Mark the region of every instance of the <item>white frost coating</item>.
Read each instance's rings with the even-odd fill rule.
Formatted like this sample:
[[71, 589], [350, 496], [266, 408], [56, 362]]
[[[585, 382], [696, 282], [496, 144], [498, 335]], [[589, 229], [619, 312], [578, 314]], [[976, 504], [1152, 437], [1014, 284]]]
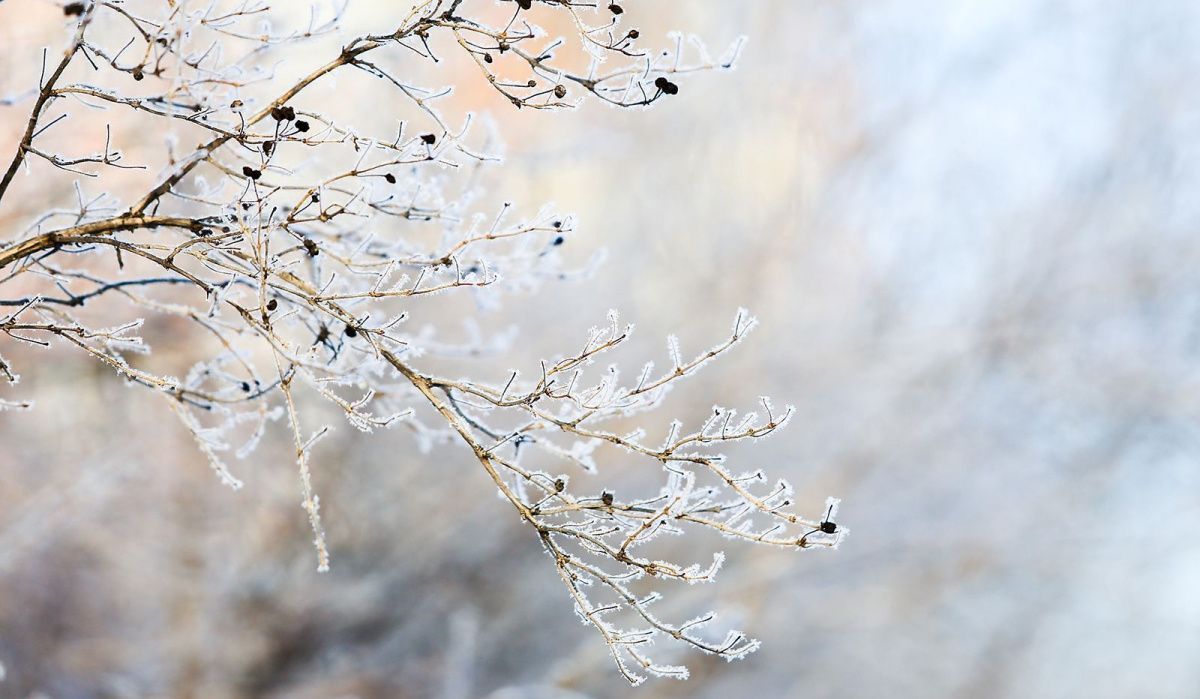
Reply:
[[[5, 299], [12, 312], [0, 319], [0, 338], [26, 333], [85, 352], [129, 382], [164, 396], [224, 485], [242, 487], [223, 461], [226, 450], [246, 459], [277, 420], [290, 431], [293, 458], [320, 571], [328, 570], [330, 557], [321, 516], [319, 442], [332, 428], [305, 424], [312, 399], [363, 433], [402, 423], [419, 450], [446, 449], [448, 469], [471, 463], [543, 547], [579, 617], [600, 635], [621, 673], [634, 685], [648, 676], [687, 678], [686, 666], [656, 660], [662, 646], [687, 646], [733, 660], [755, 650], [757, 642], [738, 632], [706, 634], [714, 613], [674, 622], [657, 602], [673, 587], [712, 581], [726, 558], [717, 550], [708, 564], [674, 560], [668, 538], [703, 529], [737, 541], [795, 549], [836, 546], [845, 530], [830, 531], [836, 507], [806, 518], [793, 511], [794, 488], [750, 462], [729, 463], [726, 445], [763, 440], [789, 420], [769, 404], [706, 408], [690, 401], [678, 416], [653, 417], [672, 391], [744, 340], [757, 321], [740, 308], [725, 339], [693, 356], [668, 336], [666, 363], [616, 357], [634, 330], [614, 310], [582, 337], [538, 359], [518, 342], [517, 327], [495, 331], [474, 320], [511, 294], [535, 292], [594, 274], [604, 253], [596, 252], [582, 269], [563, 268], [579, 239], [575, 218], [548, 205], [520, 205], [483, 194], [477, 171], [500, 160], [492, 119], [473, 129], [473, 118], [439, 111], [453, 88], [420, 84], [408, 61], [375, 61], [388, 50], [435, 61], [432, 51], [454, 51], [483, 74], [482, 84], [522, 110], [569, 108], [586, 100], [637, 109], [685, 95], [694, 72], [732, 67], [743, 40], [715, 60], [699, 38], [677, 31], [664, 43], [641, 38], [630, 16], [601, 5], [541, 2], [529, 17], [555, 14], [569, 36], [562, 41], [527, 22], [519, 3], [508, 25], [493, 26], [469, 4], [434, 0], [389, 18], [381, 33], [350, 37], [339, 28], [340, 6], [313, 13], [306, 27], [289, 23], [289, 12], [258, 4], [163, 6], [137, 21], [157, 30], [126, 45], [109, 45], [107, 36], [128, 34], [121, 13], [94, 12], [66, 22], [89, 33], [86, 49], [102, 59], [88, 78], [97, 85], [60, 83], [66, 115], [134, 111], [165, 126], [186, 118], [201, 144], [167, 129], [162, 158], [142, 148], [154, 185], [129, 197], [76, 195], [0, 250], [36, 250], [39, 266], [22, 256], [4, 260], [4, 274], [20, 275], [28, 299]], [[328, 83], [349, 72], [375, 81], [398, 112], [372, 125], [345, 124], [324, 113], [308, 84], [283, 78], [292, 73]], [[171, 329], [170, 342], [200, 355], [180, 379], [144, 370], [129, 354], [149, 352], [128, 307]], [[97, 190], [126, 191], [106, 184], [120, 151], [106, 143], [102, 154], [65, 165], [68, 157], [38, 150], [38, 165], [98, 176]], [[115, 327], [90, 328], [78, 306], [94, 307], [114, 297]], [[320, 35], [346, 51], [318, 60], [302, 45]], [[465, 310], [446, 319], [446, 304], [424, 302], [434, 297], [463, 297]], [[0, 357], [0, 378], [15, 384], [16, 372]], [[109, 87], [141, 80], [137, 95]], [[0, 400], [0, 410], [27, 408], [28, 403]], [[495, 366], [501, 352], [521, 368]], [[625, 470], [638, 477], [611, 483]]]
[[240, 490], [243, 486], [243, 482], [233, 476], [216, 452], [229, 448], [220, 439], [220, 433], [212, 430], [207, 430], [198, 423], [187, 408], [175, 401], [170, 401], [171, 407], [194, 438], [198, 446], [207, 459], [214, 472], [222, 483], [235, 490]]

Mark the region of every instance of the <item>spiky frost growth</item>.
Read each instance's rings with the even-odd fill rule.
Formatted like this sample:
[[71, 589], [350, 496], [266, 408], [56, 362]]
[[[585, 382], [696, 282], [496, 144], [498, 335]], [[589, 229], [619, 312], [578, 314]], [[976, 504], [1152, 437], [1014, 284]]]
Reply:
[[[74, 193], [0, 241], [0, 335], [12, 342], [69, 344], [101, 361], [126, 380], [162, 394], [225, 485], [243, 486], [221, 454], [248, 455], [273, 420], [287, 419], [299, 474], [301, 503], [311, 525], [320, 571], [331, 565], [313, 475], [313, 447], [331, 428], [304, 424], [297, 391], [321, 397], [364, 433], [404, 421], [425, 447], [455, 439], [464, 445], [547, 551], [580, 618], [599, 632], [622, 674], [635, 685], [646, 673], [683, 678], [687, 669], [651, 660], [652, 643], [662, 638], [734, 660], [756, 649], [757, 642], [735, 631], [720, 639], [707, 633], [712, 612], [671, 623], [652, 610], [672, 582], [710, 582], [724, 557], [702, 564], [659, 560], [643, 552], [656, 537], [705, 527], [733, 539], [797, 549], [835, 546], [845, 531], [832, 522], [833, 504], [820, 522], [793, 514], [791, 486], [730, 467], [720, 447], [773, 434], [789, 417], [763, 398], [759, 414], [716, 407], [701, 425], [670, 424], [617, 433], [611, 426], [655, 409], [669, 390], [741, 342], [755, 322], [739, 311], [727, 340], [689, 359], [672, 337], [664, 371], [649, 364], [631, 381], [595, 363], [630, 337], [614, 313], [578, 349], [511, 374], [501, 383], [437, 375], [423, 367], [423, 357], [471, 355], [410, 323], [424, 314], [421, 298], [472, 290], [488, 292], [484, 300], [567, 276], [554, 253], [573, 233], [573, 219], [548, 209], [524, 216], [507, 203], [492, 212], [477, 204], [470, 172], [496, 158], [474, 144], [470, 118], [448, 118], [437, 107], [450, 88], [427, 88], [405, 73], [414, 56], [435, 61], [448, 52], [466, 55], [487, 84], [518, 109], [560, 109], [590, 98], [620, 108], [640, 108], [680, 94], [680, 74], [731, 67], [739, 47], [713, 61], [699, 42], [678, 36], [666, 50], [646, 50], [623, 8], [547, 0], [496, 3], [428, 0], [381, 22], [376, 33], [344, 37], [340, 6], [314, 2], [308, 23], [289, 27], [287, 11], [253, 0], [89, 1], [65, 3], [66, 48], [47, 51], [28, 92], [5, 99], [5, 104], [33, 103], [19, 145], [0, 176], [0, 207], [9, 206], [22, 176], [69, 175]], [[103, 303], [189, 328], [216, 348], [180, 378], [141, 369], [126, 356], [150, 350], [137, 335], [141, 320], [93, 330], [85, 312]], [[403, 109], [388, 133], [373, 133], [345, 122], [308, 95], [313, 84], [350, 71], [371, 76]], [[596, 447], [606, 443], [660, 467], [663, 486], [654, 497], [626, 498], [617, 489], [583, 493], [572, 487], [571, 469], [601, 470]], [[116, 143], [112, 124], [135, 118], [157, 122], [169, 137], [157, 160], [132, 162]], [[98, 112], [108, 122], [92, 154], [54, 152], [46, 137]], [[115, 185], [125, 168], [155, 172], [154, 185], [133, 194]], [[534, 20], [573, 27], [570, 39], [549, 37]], [[558, 460], [562, 472], [529, 465], [535, 449]], [[307, 45], [332, 38], [342, 46], [321, 59]], [[276, 76], [276, 65], [303, 66], [294, 82]], [[0, 356], [0, 381], [16, 384], [16, 370]], [[28, 408], [27, 400], [5, 398], [0, 409]], [[474, 349], [502, 338], [479, 338]]]

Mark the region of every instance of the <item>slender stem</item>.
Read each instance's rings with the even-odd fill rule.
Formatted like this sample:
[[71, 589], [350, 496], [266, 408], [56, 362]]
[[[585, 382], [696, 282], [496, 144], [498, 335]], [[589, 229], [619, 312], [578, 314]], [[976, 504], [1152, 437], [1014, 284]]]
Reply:
[[42, 112], [50, 100], [55, 96], [54, 87], [82, 45], [85, 31], [91, 20], [92, 11], [89, 7], [80, 20], [75, 35], [61, 60], [48, 78], [44, 78], [43, 82], [39, 87], [39, 92], [21, 140], [11, 161], [0, 182], [0, 201], [3, 201], [6, 192], [15, 176], [32, 144]]
[[100, 235], [105, 235], [122, 231], [168, 227], [179, 228], [197, 231], [204, 227], [200, 221], [188, 218], [161, 216], [123, 216], [110, 219], [102, 220], [38, 235], [6, 249], [0, 249], [0, 270], [11, 263], [28, 257], [41, 251], [76, 242], [80, 239]]

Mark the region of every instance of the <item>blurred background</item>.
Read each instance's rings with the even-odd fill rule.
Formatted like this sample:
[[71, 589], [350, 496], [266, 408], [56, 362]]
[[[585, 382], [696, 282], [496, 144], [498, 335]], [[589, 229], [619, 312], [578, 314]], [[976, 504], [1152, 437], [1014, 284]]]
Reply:
[[[638, 326], [629, 361], [664, 357], [664, 336], [677, 332], [689, 354], [723, 339], [737, 306], [750, 307], [762, 324], [743, 346], [674, 396], [656, 419], [700, 415], [713, 403], [748, 408], [761, 393], [798, 408], [788, 430], [732, 458], [793, 481], [803, 511], [819, 512], [827, 494], [844, 498], [840, 520], [853, 531], [838, 551], [792, 552], [699, 540], [694, 555], [721, 544], [730, 557], [716, 585], [678, 590], [672, 603], [684, 612], [715, 605], [764, 642], [763, 650], [736, 664], [688, 654], [693, 680], [627, 688], [593, 630], [578, 623], [553, 568], [461, 448], [421, 454], [401, 429], [365, 438], [340, 424], [313, 465], [335, 560], [331, 573], [317, 575], [284, 429], [274, 429], [258, 453], [235, 469], [248, 485], [236, 494], [221, 486], [156, 395], [126, 387], [110, 371], [63, 347], [46, 353], [0, 343], [24, 380], [3, 396], [36, 398], [35, 411], [0, 415], [0, 697], [392, 697], [578, 699], [582, 697], [1200, 697], [1200, 93], [1200, 5], [1180, 0], [1132, 3], [1035, 0], [971, 3], [883, 0], [851, 2], [627, 3], [627, 11], [651, 46], [677, 28], [701, 35], [717, 53], [742, 34], [750, 38], [737, 71], [682, 80], [680, 95], [649, 111], [620, 111], [590, 104], [567, 114], [518, 113], [452, 64], [423, 74], [461, 87], [444, 109], [488, 113], [506, 145], [507, 162], [492, 169], [491, 199], [536, 207], [547, 200], [577, 214], [579, 232], [565, 247], [577, 262], [603, 247], [608, 259], [591, 279], [506, 299], [503, 310], [480, 314], [485, 327], [519, 326], [522, 338], [496, 362], [496, 375], [575, 347], [610, 307]], [[63, 41], [61, 8], [33, 0], [11, 0], [0, 7], [0, 93], [24, 90], [42, 47]], [[9, 154], [30, 105], [0, 107], [0, 143]], [[27, 196], [0, 209], [0, 238], [45, 203]], [[348, 24], [361, 27], [396, 13], [389, 3], [354, 0]], [[607, 452], [600, 475], [617, 483], [637, 465]], [[186, 340], [146, 333], [161, 351], [188, 357]], [[42, 191], [39, 180], [21, 177], [28, 196]]]

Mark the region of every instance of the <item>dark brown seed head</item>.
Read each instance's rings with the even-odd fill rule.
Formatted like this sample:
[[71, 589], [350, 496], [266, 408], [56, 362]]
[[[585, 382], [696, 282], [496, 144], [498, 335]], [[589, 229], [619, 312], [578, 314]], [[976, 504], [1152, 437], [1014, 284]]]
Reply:
[[275, 311], [278, 307], [278, 303], [276, 299], [270, 299], [266, 305], [267, 311]]
[[70, 2], [63, 7], [64, 15], [69, 17], [72, 16], [78, 16], [82, 15], [86, 8], [85, 2]]
[[423, 142], [428, 145], [432, 145], [436, 143], [437, 138], [435, 134], [429, 133], [424, 134], [420, 137]]
[[623, 9], [619, 4], [613, 3], [608, 6], [610, 12], [615, 15], [619, 15], [623, 13]]
[[249, 166], [244, 166], [242, 170], [243, 175], [253, 180], [258, 180], [262, 174], [260, 170], [253, 168]]
[[606, 491], [602, 494], [601, 499], [605, 506], [611, 506], [614, 501], [614, 497], [612, 493]]
[[565, 97], [567, 93], [567, 89], [565, 86], [560, 84], [555, 86], [554, 90], [554, 94], [556, 98], [561, 99]]

